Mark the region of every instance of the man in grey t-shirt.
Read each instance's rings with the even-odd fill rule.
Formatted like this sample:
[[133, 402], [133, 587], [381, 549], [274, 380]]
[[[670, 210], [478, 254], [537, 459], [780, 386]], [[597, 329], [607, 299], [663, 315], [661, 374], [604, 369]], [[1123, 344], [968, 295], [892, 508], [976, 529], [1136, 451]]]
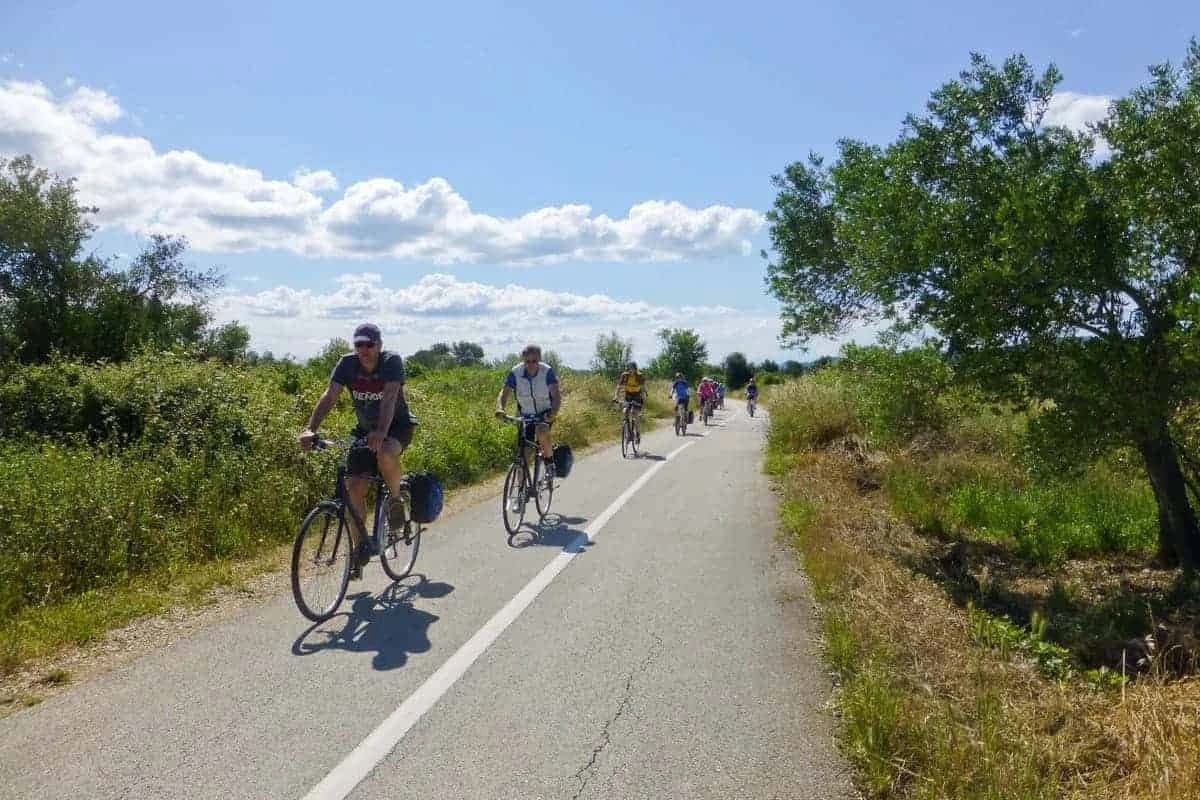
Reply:
[[[375, 465], [363, 465], [362, 471], [369, 473], [376, 464], [391, 493], [388, 522], [397, 530], [404, 524], [403, 508], [399, 500], [402, 474], [399, 457], [411, 442], [416, 422], [409, 412], [403, 389], [405, 378], [402, 357], [398, 354], [382, 350], [381, 332], [377, 325], [365, 323], [355, 328], [353, 342], [355, 351], [342, 357], [334, 369], [327, 389], [318, 402], [305, 429], [298, 435], [302, 449], [310, 449], [321, 423], [332, 408], [344, 387], [350, 391], [358, 423], [352, 434], [356, 438], [365, 437], [368, 447], [375, 456]], [[361, 519], [366, 520], [365, 497], [372, 480], [372, 475], [352, 474], [346, 479], [350, 499]], [[353, 576], [360, 577], [362, 565], [370, 559], [365, 532], [351, 525], [351, 537], [355, 552]]]

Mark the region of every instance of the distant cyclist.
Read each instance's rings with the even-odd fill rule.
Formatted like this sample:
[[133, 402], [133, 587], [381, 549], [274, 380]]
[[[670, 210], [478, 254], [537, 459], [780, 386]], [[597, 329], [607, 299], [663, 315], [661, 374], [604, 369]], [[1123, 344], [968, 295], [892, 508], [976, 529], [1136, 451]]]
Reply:
[[676, 372], [671, 388], [669, 396], [674, 400], [677, 411], [681, 406], [685, 417], [688, 409], [689, 399], [689, 385], [682, 373]]
[[541, 361], [541, 347], [529, 343], [522, 352], [522, 361], [514, 366], [506, 377], [504, 385], [497, 399], [496, 416], [502, 419], [505, 415], [505, 406], [515, 393], [519, 414], [535, 421], [535, 436], [545, 464], [547, 474], [553, 474], [553, 453], [550, 429], [560, 410], [562, 401], [558, 379], [553, 369]]
[[752, 374], [746, 386], [746, 393], [748, 409], [752, 417], [757, 403], [758, 389], [754, 376]]
[[[388, 511], [390, 525], [399, 531], [405, 523], [401, 486], [403, 475], [400, 464], [400, 454], [411, 444], [416, 420], [410, 413], [404, 394], [405, 372], [400, 354], [382, 350], [381, 332], [378, 326], [365, 322], [355, 329], [353, 337], [354, 352], [342, 356], [331, 374], [329, 385], [312, 412], [307, 426], [298, 436], [301, 447], [306, 450], [311, 449], [320, 425], [334, 405], [344, 387], [350, 390], [357, 421], [351, 436], [357, 439], [365, 438], [369, 453], [352, 448], [348, 465], [347, 490], [360, 519], [366, 519], [365, 499], [376, 469], [384, 479], [391, 494]], [[361, 577], [362, 566], [370, 560], [370, 539], [352, 524], [350, 530], [354, 554], [352, 577]]]
[[715, 386], [716, 394], [716, 401], [717, 407], [722, 408], [724, 407], [724, 400], [725, 388], [723, 383], [717, 382]]
[[698, 392], [702, 409], [702, 413], [710, 414], [715, 398], [715, 384], [709, 377], [705, 376], [702, 379], [698, 387]]
[[639, 372], [636, 362], [630, 360], [625, 371], [619, 376], [614, 391], [614, 401], [622, 400], [631, 405], [631, 413], [634, 420], [637, 433], [637, 443], [640, 443], [640, 416], [646, 397], [646, 381], [643, 374]]

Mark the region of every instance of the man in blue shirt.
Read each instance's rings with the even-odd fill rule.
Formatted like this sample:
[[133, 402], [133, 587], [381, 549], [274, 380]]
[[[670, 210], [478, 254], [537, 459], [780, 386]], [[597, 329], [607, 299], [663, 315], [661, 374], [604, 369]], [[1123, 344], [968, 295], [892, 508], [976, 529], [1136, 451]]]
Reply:
[[689, 387], [687, 382], [682, 373], [677, 372], [670, 390], [670, 396], [674, 399], [677, 408], [681, 406], [685, 416], [688, 408], [689, 398]]

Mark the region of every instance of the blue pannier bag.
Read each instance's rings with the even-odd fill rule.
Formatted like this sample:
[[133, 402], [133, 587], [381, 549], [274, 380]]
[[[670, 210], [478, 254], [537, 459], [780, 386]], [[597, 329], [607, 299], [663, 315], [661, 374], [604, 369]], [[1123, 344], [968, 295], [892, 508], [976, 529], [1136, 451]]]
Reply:
[[413, 521], [423, 524], [433, 523], [442, 512], [444, 500], [444, 493], [442, 484], [432, 473], [426, 472], [409, 474], [408, 479], [411, 501], [411, 516]]
[[566, 478], [569, 474], [573, 466], [574, 461], [573, 454], [569, 445], [563, 444], [558, 444], [553, 447], [553, 459], [555, 467], [555, 473], [557, 477]]

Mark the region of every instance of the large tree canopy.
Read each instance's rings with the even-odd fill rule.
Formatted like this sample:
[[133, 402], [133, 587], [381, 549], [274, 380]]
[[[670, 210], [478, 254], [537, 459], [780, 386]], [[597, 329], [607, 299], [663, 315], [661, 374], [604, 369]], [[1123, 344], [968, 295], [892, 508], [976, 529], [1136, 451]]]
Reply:
[[[1045, 114], [1060, 76], [1053, 66], [1038, 75], [1022, 56], [996, 66], [976, 54], [968, 70], [933, 93], [924, 113], [907, 117], [900, 137], [885, 148], [845, 139], [831, 168], [815, 155], [773, 179], [780, 193], [768, 218], [776, 259], [768, 264], [768, 287], [783, 302], [784, 339], [796, 343], [844, 331], [848, 326], [887, 317], [937, 330], [959, 365], [1001, 396], [1052, 400], [1054, 410], [1039, 421], [1059, 439], [1095, 449], [1122, 441], [1140, 449], [1158, 499], [1164, 552], [1193, 567], [1200, 553], [1200, 535], [1168, 424], [1176, 408], [1199, 387], [1197, 326], [1200, 321], [1200, 47], [1193, 41], [1183, 67], [1154, 66], [1148, 83], [1113, 104], [1109, 118], [1090, 132], [1046, 125]], [[1112, 152], [1096, 154], [1097, 134]]]

